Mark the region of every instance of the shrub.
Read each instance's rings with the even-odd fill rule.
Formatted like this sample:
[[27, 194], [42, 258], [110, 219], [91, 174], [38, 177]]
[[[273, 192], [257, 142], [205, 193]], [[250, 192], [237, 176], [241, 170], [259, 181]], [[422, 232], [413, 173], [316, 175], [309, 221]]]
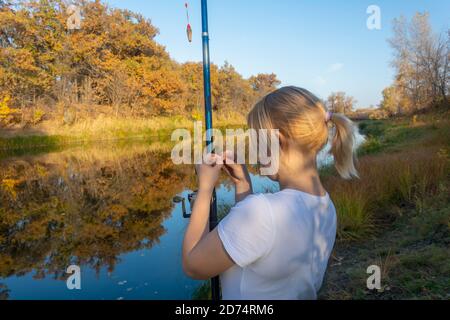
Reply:
[[34, 125], [38, 124], [40, 122], [44, 119], [45, 113], [42, 109], [38, 108], [33, 112], [33, 117], [32, 121]]
[[379, 138], [371, 136], [370, 136], [368, 137], [367, 137], [365, 142], [360, 148], [358, 151], [359, 156], [371, 154], [380, 152], [382, 150], [383, 146], [383, 145]]
[[334, 192], [333, 197], [337, 212], [338, 220], [338, 224], [337, 235], [339, 239], [346, 240], [358, 240], [368, 236], [373, 232], [374, 223], [368, 206], [368, 199], [361, 190], [357, 190], [353, 188], [341, 188], [338, 192]]

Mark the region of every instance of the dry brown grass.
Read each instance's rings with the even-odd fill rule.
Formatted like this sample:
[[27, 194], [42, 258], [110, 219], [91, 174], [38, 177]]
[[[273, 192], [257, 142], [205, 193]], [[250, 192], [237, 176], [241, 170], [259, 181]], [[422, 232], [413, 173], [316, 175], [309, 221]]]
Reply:
[[433, 147], [407, 150], [393, 154], [385, 154], [363, 157], [359, 164], [360, 179], [349, 181], [343, 181], [334, 176], [330, 176], [325, 179], [326, 186], [332, 196], [336, 206], [339, 218], [338, 237], [343, 240], [355, 240], [362, 239], [374, 233], [375, 228], [378, 223], [395, 218], [395, 207], [414, 205], [426, 196], [437, 192], [439, 186], [448, 172], [448, 153], [445, 148]]
[[[183, 116], [141, 118], [133, 117], [111, 117], [102, 115], [95, 118], [88, 118], [80, 120], [71, 125], [64, 125], [62, 121], [53, 120], [45, 121], [37, 125], [27, 129], [17, 128], [11, 128], [7, 130], [0, 131], [0, 137], [7, 138], [11, 138], [23, 136], [61, 136], [77, 140], [89, 141], [102, 140], [112, 140], [126, 138], [153, 136], [166, 133], [178, 128], [192, 129], [195, 119]], [[214, 126], [219, 127], [234, 126], [239, 125], [243, 126], [246, 122], [245, 117], [238, 113], [228, 113], [230, 114], [214, 116]], [[197, 120], [202, 121], [202, 117]]]

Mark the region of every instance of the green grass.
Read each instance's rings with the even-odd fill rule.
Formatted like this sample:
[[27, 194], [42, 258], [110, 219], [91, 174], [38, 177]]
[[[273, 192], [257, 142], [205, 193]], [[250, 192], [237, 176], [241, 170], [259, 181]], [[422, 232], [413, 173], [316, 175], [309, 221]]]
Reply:
[[0, 149], [12, 149], [29, 148], [36, 147], [34, 148], [44, 147], [48, 147], [50, 148], [65, 144], [70, 140], [68, 137], [60, 136], [16, 136], [18, 137], [6, 138], [0, 138]]
[[369, 209], [369, 202], [366, 196], [364, 196], [363, 192], [359, 192], [359, 194], [351, 193], [341, 193], [334, 196], [334, 202], [336, 209], [339, 223], [337, 233], [338, 239], [345, 240], [357, 240], [366, 238], [373, 233], [374, 225], [373, 217], [371, 212]]
[[367, 137], [367, 141], [360, 149], [358, 155], [361, 156], [381, 153], [382, 152], [394, 152], [406, 148], [412, 148], [418, 144], [423, 144], [428, 142], [435, 143], [439, 141], [450, 147], [450, 128], [448, 120], [450, 116], [450, 112], [441, 113], [437, 114], [428, 114], [419, 116], [390, 120], [367, 120], [359, 123], [359, 131]]
[[7, 139], [0, 138], [0, 159], [29, 155], [36, 155], [59, 151], [72, 147], [84, 146], [89, 147], [95, 147], [100, 141], [103, 144], [111, 144], [118, 147], [133, 142], [141, 142], [152, 143], [157, 141], [163, 144], [170, 143], [170, 135], [162, 133], [156, 136], [152, 135], [145, 137], [130, 137], [102, 140], [77, 139], [72, 137], [56, 136], [35, 136], [15, 137]]
[[75, 143], [69, 139], [65, 137], [59, 136], [28, 136], [26, 137], [15, 137], [6, 139], [4, 138], [0, 138], [0, 159], [11, 156], [34, 155], [56, 151], [61, 150], [65, 146]]
[[212, 299], [211, 286], [210, 281], [204, 281], [194, 292], [192, 298], [194, 300], [210, 300]]
[[359, 125], [360, 132], [366, 136], [379, 137], [383, 136], [388, 126], [388, 121], [378, 120], [366, 120], [360, 122]]
[[[334, 255], [341, 263], [332, 262], [321, 295], [321, 299], [450, 299], [450, 285], [450, 221], [450, 203], [447, 189], [443, 187], [439, 194], [426, 200], [423, 206], [419, 208], [401, 210], [402, 216], [375, 238], [364, 242], [355, 243], [351, 245], [339, 243]], [[365, 272], [367, 267], [374, 264], [382, 267], [382, 290], [369, 291], [365, 283], [368, 276]]]

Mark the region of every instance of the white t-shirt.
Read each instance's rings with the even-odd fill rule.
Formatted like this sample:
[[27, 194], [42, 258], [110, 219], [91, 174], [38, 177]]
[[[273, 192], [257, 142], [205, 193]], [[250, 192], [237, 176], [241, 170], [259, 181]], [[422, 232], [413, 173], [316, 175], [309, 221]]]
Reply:
[[328, 194], [322, 197], [316, 196], [291, 189], [286, 189], [274, 194], [266, 194], [252, 195], [237, 204], [218, 226], [218, 232], [225, 249], [236, 265], [221, 275], [222, 296], [224, 300], [308, 300], [317, 299], [317, 293], [321, 287], [327, 266], [336, 239], [336, 210]]

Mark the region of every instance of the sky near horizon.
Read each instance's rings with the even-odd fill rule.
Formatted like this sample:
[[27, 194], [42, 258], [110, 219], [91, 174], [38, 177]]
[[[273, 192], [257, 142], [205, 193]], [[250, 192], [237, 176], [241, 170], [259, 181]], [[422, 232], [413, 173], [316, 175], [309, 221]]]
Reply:
[[[380, 104], [382, 90], [392, 83], [394, 72], [390, 66], [392, 52], [386, 40], [392, 35], [392, 20], [402, 15], [409, 19], [417, 12], [428, 12], [434, 32], [443, 32], [450, 27], [450, 0], [345, 0], [340, 1], [324, 0], [208, 0], [211, 61], [219, 65], [228, 61], [245, 77], [260, 73], [276, 73], [283, 85], [294, 85], [306, 88], [325, 99], [332, 92], [343, 91], [356, 98], [358, 107], [366, 107]], [[140, 13], [150, 20], [161, 31], [155, 40], [164, 45], [172, 58], [179, 62], [194, 61], [202, 61], [201, 37], [201, 17], [200, 0], [188, 0], [190, 8], [190, 21], [194, 34], [192, 43], [188, 43], [186, 36], [186, 15], [184, 6], [185, 0], [106, 0], [111, 6], [128, 9]], [[369, 16], [366, 11], [370, 5], [377, 5], [381, 10], [381, 30], [368, 30], [366, 23]]]

